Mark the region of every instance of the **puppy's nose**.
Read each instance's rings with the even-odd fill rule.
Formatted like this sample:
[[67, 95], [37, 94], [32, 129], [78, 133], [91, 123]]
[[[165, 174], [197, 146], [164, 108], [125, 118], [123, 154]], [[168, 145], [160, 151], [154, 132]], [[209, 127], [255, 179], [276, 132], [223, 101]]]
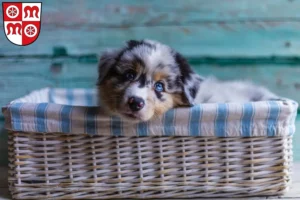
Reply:
[[130, 109], [135, 112], [135, 111], [139, 111], [140, 110], [144, 107], [145, 103], [143, 99], [138, 97], [132, 96], [134, 97], [130, 97], [128, 100], [128, 104]]

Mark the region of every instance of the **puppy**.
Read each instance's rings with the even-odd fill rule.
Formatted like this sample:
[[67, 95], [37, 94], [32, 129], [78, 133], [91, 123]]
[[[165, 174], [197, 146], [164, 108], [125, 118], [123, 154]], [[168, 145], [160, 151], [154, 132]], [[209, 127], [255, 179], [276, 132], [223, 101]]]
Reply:
[[146, 121], [154, 117], [161, 115], [171, 108], [186, 106], [191, 106], [195, 104], [206, 103], [237, 102], [244, 102], [270, 100], [279, 98], [275, 94], [262, 87], [256, 86], [249, 82], [235, 81], [229, 81], [225, 82], [212, 78], [204, 78], [195, 73], [183, 56], [168, 46], [152, 40], [142, 40], [140, 41], [132, 40], [127, 42], [127, 45], [119, 49], [108, 51], [103, 54], [100, 60], [99, 68], [98, 87], [100, 103], [110, 114], [114, 114], [131, 121]]

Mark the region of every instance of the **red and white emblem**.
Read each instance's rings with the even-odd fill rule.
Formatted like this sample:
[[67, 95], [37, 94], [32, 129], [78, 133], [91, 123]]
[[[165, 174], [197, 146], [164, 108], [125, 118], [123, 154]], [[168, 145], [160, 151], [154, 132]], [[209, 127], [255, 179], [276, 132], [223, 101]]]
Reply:
[[40, 32], [41, 22], [41, 9], [42, 3], [30, 3], [8, 2], [3, 2], [2, 5], [3, 15], [4, 27], [4, 31], [8, 40], [14, 44], [24, 46], [28, 45], [34, 42], [38, 37]]

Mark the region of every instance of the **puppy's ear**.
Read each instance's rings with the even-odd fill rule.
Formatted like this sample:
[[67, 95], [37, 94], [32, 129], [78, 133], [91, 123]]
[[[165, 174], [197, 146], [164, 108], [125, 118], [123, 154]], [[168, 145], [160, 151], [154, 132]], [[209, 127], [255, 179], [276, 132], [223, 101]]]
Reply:
[[130, 40], [126, 42], [128, 47], [131, 48], [132, 48], [141, 44], [143, 42], [136, 40]]
[[198, 92], [199, 88], [200, 90], [200, 85], [202, 81], [202, 78], [198, 75], [194, 73], [195, 74], [191, 74], [190, 78], [188, 78], [184, 81], [183, 92], [184, 90], [183, 96], [183, 101], [184, 105], [192, 106], [194, 105], [194, 101]]
[[175, 53], [175, 59], [177, 64], [180, 69], [181, 74], [182, 90], [183, 91], [182, 96], [182, 101], [183, 105], [192, 106], [194, 105], [194, 101], [198, 91], [200, 89], [200, 85], [203, 79], [197, 74], [194, 72], [190, 66], [187, 61], [181, 54], [177, 53]]
[[100, 85], [104, 79], [105, 77], [108, 73], [111, 67], [115, 64], [117, 57], [118, 57], [121, 50], [115, 49], [113, 50], [109, 50], [104, 52], [101, 56], [100, 61], [98, 67], [98, 80], [97, 85]]

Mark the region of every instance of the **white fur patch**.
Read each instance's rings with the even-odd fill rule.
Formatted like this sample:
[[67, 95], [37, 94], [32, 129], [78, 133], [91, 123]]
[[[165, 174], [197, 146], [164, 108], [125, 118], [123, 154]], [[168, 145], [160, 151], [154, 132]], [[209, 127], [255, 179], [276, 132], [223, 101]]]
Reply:
[[271, 98], [277, 98], [277, 96], [265, 88], [263, 87], [257, 86], [250, 82], [242, 81], [220, 81], [212, 77], [203, 80], [200, 85], [200, 88], [196, 96], [195, 101], [196, 104], [203, 103], [212, 103], [235, 102], [239, 103], [249, 102], [256, 98], [259, 100], [267, 100]]
[[139, 88], [138, 85], [140, 84], [136, 82], [132, 84], [126, 89], [123, 99], [123, 102], [126, 103], [127, 103], [127, 102], [129, 98], [134, 96], [135, 97], [139, 97], [143, 99], [144, 100], [146, 100], [148, 96], [148, 89], [149, 91], [148, 87]]

